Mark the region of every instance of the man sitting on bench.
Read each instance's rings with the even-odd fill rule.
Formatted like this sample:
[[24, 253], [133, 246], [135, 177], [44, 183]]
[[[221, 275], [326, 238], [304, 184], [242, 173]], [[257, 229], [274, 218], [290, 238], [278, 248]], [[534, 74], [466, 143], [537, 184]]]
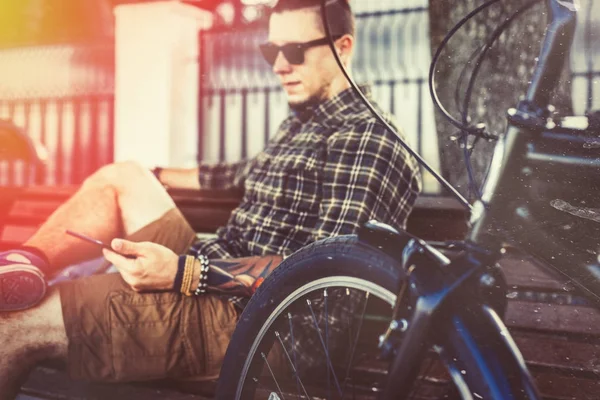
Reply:
[[[292, 110], [264, 151], [251, 160], [225, 165], [203, 165], [191, 170], [161, 169], [154, 174], [131, 161], [105, 166], [89, 177], [71, 199], [58, 208], [22, 248], [0, 254], [0, 399], [13, 398], [31, 368], [46, 359], [63, 359], [72, 378], [100, 381], [137, 381], [165, 378], [211, 379], [218, 376], [223, 357], [241, 308], [263, 279], [288, 255], [315, 240], [355, 232], [360, 225], [373, 218], [402, 229], [420, 188], [418, 167], [393, 134], [377, 121], [350, 87], [328, 47], [320, 17], [320, 0], [280, 0], [272, 11], [269, 23], [269, 42], [261, 47], [262, 54], [280, 79]], [[216, 239], [200, 241], [161, 184], [172, 187], [210, 189], [244, 188], [243, 201], [233, 212], [226, 226], [218, 230]], [[328, 5], [337, 50], [346, 67], [350, 65], [354, 44], [354, 19], [347, 0], [335, 0]], [[46, 291], [45, 277], [66, 266], [102, 255], [121, 272], [62, 282]], [[111, 244], [113, 252], [65, 234], [67, 228]]]

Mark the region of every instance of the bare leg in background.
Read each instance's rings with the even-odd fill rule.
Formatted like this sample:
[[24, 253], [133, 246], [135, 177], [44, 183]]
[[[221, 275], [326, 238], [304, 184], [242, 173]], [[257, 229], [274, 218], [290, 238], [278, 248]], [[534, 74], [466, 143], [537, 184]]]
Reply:
[[[69, 265], [100, 256], [101, 252], [97, 247], [65, 234], [66, 229], [82, 233], [109, 243], [113, 238], [127, 236], [161, 217], [176, 206], [167, 192], [148, 170], [135, 163], [127, 162], [105, 166], [90, 176], [73, 196], [56, 210], [40, 228], [25, 244], [39, 249], [44, 252], [50, 263], [50, 273]], [[0, 400], [14, 399], [29, 373], [39, 362], [50, 359], [66, 361], [68, 343], [64, 325], [59, 290], [52, 288], [39, 305], [25, 311], [0, 314]], [[20, 255], [16, 254], [8, 256], [19, 262]]]
[[64, 233], [66, 229], [82, 233], [108, 243], [115, 237], [125, 237], [154, 221], [176, 206], [166, 191], [149, 170], [133, 162], [123, 162], [103, 167], [89, 177], [78, 191], [66, 202], [58, 208], [40, 228], [25, 244], [39, 249], [45, 253], [50, 263], [50, 272], [54, 272], [69, 265], [101, 256], [99, 248]]

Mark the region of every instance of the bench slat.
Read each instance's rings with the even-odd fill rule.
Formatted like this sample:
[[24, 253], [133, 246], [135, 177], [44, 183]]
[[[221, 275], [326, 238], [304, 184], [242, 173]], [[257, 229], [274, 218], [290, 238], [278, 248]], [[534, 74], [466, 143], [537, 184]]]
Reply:
[[592, 340], [576, 340], [572, 338], [539, 333], [525, 332], [513, 332], [512, 335], [527, 362], [529, 363], [547, 367], [563, 368], [565, 372], [572, 372], [591, 371], [600, 373], [600, 342], [598, 339]]
[[517, 301], [509, 301], [505, 318], [505, 322], [509, 328], [531, 329], [541, 331], [553, 331], [559, 333], [569, 333], [595, 335], [600, 335], [600, 312], [593, 307], [560, 305]]
[[514, 288], [522, 290], [545, 290], [561, 292], [565, 293], [574, 291], [573, 285], [567, 282], [565, 278], [561, 277], [545, 269], [530, 257], [515, 254], [504, 257], [499, 263], [505, 275], [509, 289]]
[[64, 372], [49, 368], [39, 367], [32, 372], [27, 382], [23, 385], [21, 393], [27, 395], [43, 399], [96, 399], [129, 400], [133, 399], [156, 400], [168, 399], [173, 400], [209, 400], [209, 398], [194, 394], [182, 393], [178, 391], [162, 388], [153, 387], [146, 384], [101, 384], [70, 380]]

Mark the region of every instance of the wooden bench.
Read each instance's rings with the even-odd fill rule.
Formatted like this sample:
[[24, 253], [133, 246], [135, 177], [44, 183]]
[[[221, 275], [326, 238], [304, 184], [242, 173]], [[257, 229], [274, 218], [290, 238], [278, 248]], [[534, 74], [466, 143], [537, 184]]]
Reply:
[[[16, 188], [0, 187], [0, 249], [9, 248], [26, 240], [49, 215], [76, 190], [76, 186], [48, 187], [43, 185], [24, 188]], [[420, 197], [408, 222], [408, 230], [419, 236], [432, 240], [442, 240], [461, 237], [466, 230], [466, 213], [459, 203], [448, 198], [430, 197]], [[213, 191], [170, 190], [170, 194], [196, 232], [207, 233], [215, 232], [218, 227], [225, 224], [231, 212], [240, 202], [241, 194], [234, 191], [217, 192]]]
[[[501, 263], [509, 285], [508, 299], [509, 303], [505, 321], [521, 350], [545, 399], [600, 399], [600, 313], [581, 298], [570, 284], [543, 270], [532, 259], [510, 250]], [[23, 388], [22, 394], [44, 399], [91, 399], [110, 398], [114, 400], [138, 398], [208, 399], [213, 388], [209, 386], [189, 384], [185, 386], [164, 382], [149, 385], [125, 384], [114, 385], [71, 382], [61, 371], [50, 368], [37, 368]], [[0, 239], [0, 248], [7, 248], [28, 238], [50, 213], [74, 191], [74, 187], [54, 188], [35, 187], [26, 189], [0, 188], [0, 227], [4, 226]], [[466, 213], [458, 203], [448, 198], [421, 197], [409, 219], [408, 231], [429, 240], [459, 240], [466, 231]], [[171, 191], [172, 196], [194, 228], [199, 232], [212, 232], [226, 221], [231, 210], [238, 204], [240, 198], [238, 193], [204, 193], [192, 191]]]

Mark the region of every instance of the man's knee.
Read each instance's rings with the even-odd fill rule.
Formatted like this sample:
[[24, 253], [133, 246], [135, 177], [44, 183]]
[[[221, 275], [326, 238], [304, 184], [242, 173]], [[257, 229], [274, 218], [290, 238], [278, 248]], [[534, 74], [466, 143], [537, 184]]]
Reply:
[[106, 165], [99, 169], [85, 180], [84, 186], [90, 186], [115, 189], [118, 192], [122, 192], [131, 186], [132, 182], [140, 183], [146, 181], [150, 181], [155, 178], [149, 170], [137, 162], [133, 161], [126, 161]]

